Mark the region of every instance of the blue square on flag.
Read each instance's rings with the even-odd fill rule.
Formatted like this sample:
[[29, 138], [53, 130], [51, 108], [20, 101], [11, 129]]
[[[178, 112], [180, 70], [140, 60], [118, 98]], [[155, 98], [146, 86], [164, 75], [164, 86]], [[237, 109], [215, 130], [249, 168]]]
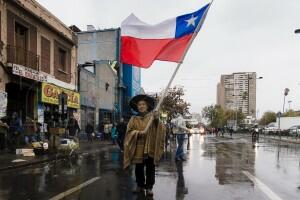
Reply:
[[177, 38], [181, 37], [185, 35], [192, 34], [195, 30], [198, 24], [203, 16], [209, 5], [207, 5], [205, 6], [199, 10], [193, 13], [182, 15], [177, 17], [176, 20], [176, 29], [175, 38]]

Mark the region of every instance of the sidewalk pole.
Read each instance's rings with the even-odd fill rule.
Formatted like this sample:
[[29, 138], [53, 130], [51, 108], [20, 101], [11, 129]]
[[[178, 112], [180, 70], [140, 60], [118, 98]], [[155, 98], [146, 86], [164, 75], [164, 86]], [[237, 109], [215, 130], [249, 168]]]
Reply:
[[[193, 34], [191, 39], [189, 41], [187, 47], [184, 52], [173, 73], [166, 87], [162, 92], [162, 94], [156, 107], [154, 110], [155, 112], [159, 110], [168, 91], [179, 69], [182, 64], [185, 57], [191, 45], [201, 28], [203, 24], [206, 17], [207, 13], [213, 2], [213, 0], [209, 5], [202, 17], [195, 30]], [[154, 118], [153, 119], [153, 115], [152, 115], [146, 127], [142, 132], [145, 133], [147, 132]]]

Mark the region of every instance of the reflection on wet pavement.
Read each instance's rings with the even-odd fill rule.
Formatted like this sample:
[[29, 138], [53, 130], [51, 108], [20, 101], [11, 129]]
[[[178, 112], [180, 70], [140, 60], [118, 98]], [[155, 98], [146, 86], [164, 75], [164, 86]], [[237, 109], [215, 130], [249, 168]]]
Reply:
[[[154, 199], [170, 200], [199, 199], [211, 200], [215, 199], [230, 200], [259, 200], [270, 199], [242, 172], [246, 171], [257, 177], [283, 199], [299, 199], [300, 193], [300, 169], [299, 156], [300, 150], [299, 145], [281, 144], [277, 142], [262, 140], [255, 145], [246, 137], [231, 139], [208, 136], [193, 135], [190, 139], [190, 144], [186, 162], [174, 162], [174, 153], [176, 145], [173, 141], [169, 147], [156, 171], [156, 183], [154, 187]], [[131, 194], [131, 191], [135, 184], [135, 180], [133, 170], [123, 171], [122, 166], [122, 155], [116, 147], [110, 146], [100, 151], [81, 155], [75, 158], [13, 171], [1, 172], [0, 177], [0, 199], [8, 199], [17, 200], [28, 199], [35, 200], [48, 199], [95, 177], [101, 178], [88, 186], [79, 190], [68, 196], [64, 199], [81, 199], [85, 200], [102, 199], [148, 199], [144, 196]]]

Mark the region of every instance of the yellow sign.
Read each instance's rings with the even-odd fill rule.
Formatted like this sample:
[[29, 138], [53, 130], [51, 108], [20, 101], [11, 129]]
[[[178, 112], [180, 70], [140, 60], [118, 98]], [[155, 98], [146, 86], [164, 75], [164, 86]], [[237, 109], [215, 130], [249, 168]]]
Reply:
[[59, 87], [54, 85], [43, 82], [42, 85], [42, 102], [52, 104], [58, 105], [59, 104], [58, 102], [59, 94], [63, 92], [67, 94], [68, 96], [68, 101], [67, 103], [68, 107], [72, 108], [76, 108], [76, 109], [80, 108], [80, 94], [76, 92]]

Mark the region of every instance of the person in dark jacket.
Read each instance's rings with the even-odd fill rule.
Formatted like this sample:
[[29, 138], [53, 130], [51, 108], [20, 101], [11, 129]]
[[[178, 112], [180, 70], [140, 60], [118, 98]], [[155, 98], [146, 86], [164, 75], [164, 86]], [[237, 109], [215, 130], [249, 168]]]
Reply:
[[7, 124], [6, 119], [5, 117], [4, 117], [0, 119], [0, 151], [5, 150], [6, 146], [6, 139], [9, 127]]
[[124, 148], [124, 140], [127, 128], [127, 122], [126, 124], [124, 120], [122, 117], [119, 123], [118, 123], [116, 128], [118, 133], [117, 140], [117, 142], [121, 150], [122, 152]]
[[24, 131], [22, 123], [22, 120], [21, 120], [16, 112], [14, 112], [11, 119], [9, 128], [10, 142], [10, 147], [13, 152], [16, 148], [18, 148], [20, 144], [20, 140], [22, 135]]
[[93, 142], [93, 138], [94, 128], [90, 122], [88, 122], [85, 128], [86, 134], [87, 132], [87, 137], [88, 141], [92, 143]]
[[75, 116], [71, 116], [68, 122], [67, 128], [69, 132], [69, 136], [73, 137], [77, 137], [77, 134], [80, 130], [80, 128], [77, 121], [74, 117]]

